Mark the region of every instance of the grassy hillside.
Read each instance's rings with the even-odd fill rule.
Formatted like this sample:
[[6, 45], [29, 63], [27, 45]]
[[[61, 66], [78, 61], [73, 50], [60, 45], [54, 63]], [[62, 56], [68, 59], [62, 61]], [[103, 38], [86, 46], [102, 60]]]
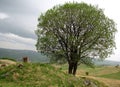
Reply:
[[[85, 65], [82, 65], [82, 64], [78, 67], [77, 74], [78, 77], [85, 76], [85, 77], [94, 79], [104, 83], [105, 84], [109, 87], [120, 87], [120, 66], [117, 67], [113, 66], [96, 66], [95, 68], [91, 68]], [[67, 64], [65, 64], [61, 66], [56, 65], [56, 67], [62, 68], [60, 69], [62, 70], [64, 70], [62, 71], [67, 72], [67, 68], [68, 68]], [[90, 73], [88, 74], [90, 75], [86, 76], [86, 72]]]
[[106, 78], [116, 79], [120, 80], [120, 71], [118, 72], [109, 74], [103, 75], [100, 76]]
[[15, 65], [17, 63], [15, 61], [7, 59], [0, 59], [0, 67], [2, 65], [7, 66], [11, 65]]
[[93, 87], [94, 86], [90, 86], [93, 85], [94, 85], [98, 87], [107, 87], [104, 84], [100, 83], [97, 81], [91, 79], [89, 80], [92, 84], [91, 85], [87, 86], [86, 86], [85, 81], [86, 81], [85, 77], [84, 79], [76, 77], [66, 74], [59, 69], [54, 67], [49, 64], [30, 63], [26, 63], [28, 64], [23, 64], [23, 66], [22, 67], [18, 67], [18, 65], [12, 65], [1, 69], [0, 74], [0, 87]]
[[17, 61], [21, 61], [22, 59], [22, 57], [26, 57], [26, 56], [30, 58], [30, 61], [35, 62], [49, 62], [49, 59], [45, 56], [40, 53], [34, 52], [36, 51], [24, 50], [18, 50], [6, 49], [0, 48], [0, 58], [11, 58], [16, 60]]
[[[116, 75], [119, 71], [120, 73], [120, 65], [117, 69], [115, 66], [96, 66], [93, 68], [90, 67], [83, 64], [81, 64], [80, 66], [79, 64], [77, 71], [77, 75], [85, 76], [86, 74], [84, 73], [89, 72], [89, 75], [92, 76], [97, 76], [98, 77], [103, 75], [114, 74], [116, 73]], [[67, 72], [68, 68], [68, 65], [66, 64], [64, 64], [62, 65], [57, 66], [59, 65], [53, 65], [60, 68], [65, 72]]]

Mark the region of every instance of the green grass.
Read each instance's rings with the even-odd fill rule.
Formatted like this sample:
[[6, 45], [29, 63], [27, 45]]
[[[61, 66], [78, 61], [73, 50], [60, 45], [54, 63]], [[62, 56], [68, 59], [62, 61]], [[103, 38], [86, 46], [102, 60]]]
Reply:
[[[60, 69], [54, 67], [49, 64], [32, 63], [25, 63], [24, 62], [23, 67], [20, 68], [16, 66], [18, 65], [12, 65], [1, 69], [0, 72], [0, 87], [85, 87], [84, 83], [84, 79], [80, 78], [70, 75], [69, 75], [65, 73]], [[105, 87], [105, 85], [94, 80], [90, 80], [98, 86], [96, 87]], [[92, 86], [88, 86], [86, 87], [90, 87]]]
[[[115, 66], [96, 66], [94, 68], [91, 68], [91, 67], [82, 64], [78, 66], [77, 73], [78, 75], [85, 76], [86, 74], [84, 73], [89, 72], [89, 74], [90, 76], [96, 76], [98, 77], [103, 75], [109, 75], [110, 74], [116, 73], [118, 75], [120, 71], [120, 67], [116, 68]], [[59, 66], [60, 69], [66, 72], [68, 71], [68, 65], [66, 64]], [[119, 79], [116, 77], [116, 79]], [[56, 67], [57, 65], [55, 65]], [[118, 74], [117, 73], [118, 73]]]
[[105, 75], [101, 75], [100, 77], [109, 78], [113, 79], [117, 79], [120, 80], [120, 72], [116, 72], [118, 73], [113, 73]]

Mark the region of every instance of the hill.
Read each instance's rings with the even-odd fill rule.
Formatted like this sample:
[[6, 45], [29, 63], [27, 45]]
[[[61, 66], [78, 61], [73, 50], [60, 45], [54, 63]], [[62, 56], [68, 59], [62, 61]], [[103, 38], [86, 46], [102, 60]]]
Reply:
[[[14, 65], [6, 67], [1, 69], [0, 76], [0, 87], [106, 87], [104, 84], [99, 82], [95, 80], [84, 78], [83, 79], [79, 77], [80, 78], [70, 75], [69, 75], [63, 72], [59, 69], [54, 67], [49, 64], [32, 63], [24, 63], [20, 68], [19, 65]], [[89, 80], [91, 84], [89, 84], [89, 86], [86, 85], [87, 80], [88, 82]]]
[[94, 59], [94, 61], [95, 65], [99, 65], [108, 66], [113, 66], [120, 65], [120, 62], [117, 61], [105, 60]]
[[16, 60], [17, 61], [21, 61], [22, 59], [22, 57], [26, 57], [26, 56], [30, 58], [30, 61], [35, 62], [49, 62], [49, 59], [45, 56], [40, 53], [36, 52], [37, 51], [25, 50], [20, 50], [6, 49], [0, 48], [0, 58], [12, 58]]
[[[78, 70], [77, 71], [76, 76], [80, 77], [81, 76], [86, 76], [86, 77], [94, 79], [104, 83], [105, 84], [109, 87], [120, 87], [120, 66], [116, 67], [117, 66], [96, 66], [93, 68], [89, 67], [85, 65], [81, 64], [82, 65], [78, 66]], [[54, 65], [57, 67], [59, 67], [65, 72], [67, 72], [68, 68], [68, 65], [66, 64], [59, 66]], [[86, 72], [88, 72], [88, 75], [86, 75]]]
[[3, 65], [3, 66], [16, 64], [16, 62], [11, 60], [4, 59], [0, 59], [0, 66]]

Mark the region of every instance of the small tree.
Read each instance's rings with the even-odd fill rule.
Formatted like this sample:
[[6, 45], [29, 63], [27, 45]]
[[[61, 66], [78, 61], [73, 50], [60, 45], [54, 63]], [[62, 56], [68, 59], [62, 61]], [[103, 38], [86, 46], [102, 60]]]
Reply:
[[69, 65], [68, 72], [69, 74], [73, 74], [75, 75], [77, 68], [77, 67], [79, 63], [83, 63], [91, 66], [92, 58], [99, 58], [103, 59], [107, 57], [111, 54], [112, 54], [113, 48], [115, 47], [115, 43], [114, 41], [116, 29], [115, 27], [115, 23], [110, 19], [104, 15], [103, 10], [91, 5], [88, 5], [84, 3], [67, 3], [63, 5], [56, 6], [49, 10], [44, 14], [41, 14], [38, 20], [39, 21], [38, 28], [36, 31], [36, 34], [38, 38], [36, 46], [38, 51], [46, 54], [50, 56], [51, 57], [59, 59], [63, 59], [67, 61]]

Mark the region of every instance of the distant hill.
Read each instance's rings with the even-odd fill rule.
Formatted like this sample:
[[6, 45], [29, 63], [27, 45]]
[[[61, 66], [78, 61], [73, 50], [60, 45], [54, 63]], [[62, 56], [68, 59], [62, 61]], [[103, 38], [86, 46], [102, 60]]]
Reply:
[[[22, 57], [27, 57], [25, 56], [29, 57], [32, 62], [49, 62], [49, 59], [45, 56], [40, 53], [36, 52], [37, 51], [25, 50], [20, 50], [6, 49], [0, 48], [0, 58], [4, 58], [2, 57], [7, 58], [12, 58], [18, 61], [21, 61], [22, 59]], [[95, 65], [110, 65], [114, 66], [118, 64], [120, 65], [120, 62], [113, 61], [107, 60], [99, 61], [101, 60], [95, 59], [94, 61]]]
[[108, 60], [102, 60], [104, 61], [97, 59], [94, 60], [95, 65], [99, 65], [108, 66], [113, 66], [120, 65], [120, 62]]
[[49, 60], [46, 56], [42, 55], [42, 54], [35, 51], [27, 50], [20, 50], [6, 49], [0, 48], [0, 58], [12, 58], [16, 60], [17, 61], [22, 61], [22, 58], [27, 56], [28, 57], [30, 58], [30, 61], [35, 62], [48, 62]]

